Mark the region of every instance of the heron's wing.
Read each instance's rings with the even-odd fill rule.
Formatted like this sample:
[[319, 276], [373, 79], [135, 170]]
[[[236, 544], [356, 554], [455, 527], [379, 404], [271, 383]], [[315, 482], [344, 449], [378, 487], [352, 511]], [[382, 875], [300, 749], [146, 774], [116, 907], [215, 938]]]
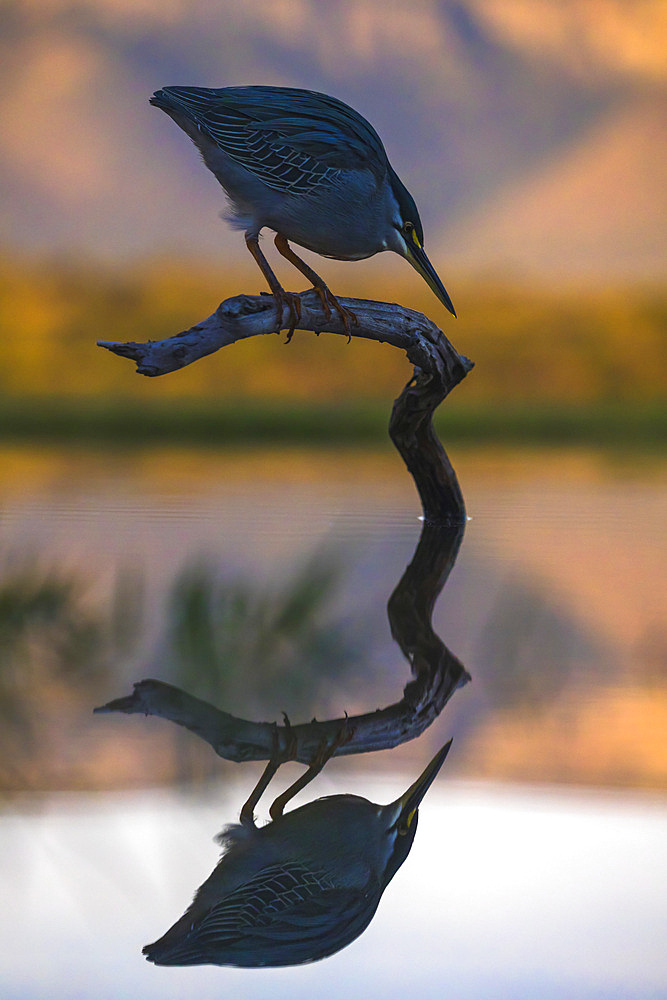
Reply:
[[380, 139], [370, 124], [354, 110], [336, 99], [309, 91], [266, 87], [208, 89], [192, 87], [167, 87], [155, 94], [152, 102], [167, 111], [174, 110], [186, 115], [202, 131], [232, 158], [261, 178], [264, 183], [275, 190], [304, 193], [325, 182], [333, 180], [340, 170], [367, 169], [381, 179], [387, 170], [387, 158]]
[[[325, 876], [299, 864], [268, 867], [198, 917], [194, 915], [197, 899], [190, 911], [159, 941], [143, 950], [149, 960], [166, 965], [187, 965], [208, 963], [250, 966], [295, 964], [316, 959], [337, 951], [360, 933], [371, 919], [377, 903], [370, 902], [360, 890], [337, 887]], [[180, 923], [182, 933], [174, 935]]]

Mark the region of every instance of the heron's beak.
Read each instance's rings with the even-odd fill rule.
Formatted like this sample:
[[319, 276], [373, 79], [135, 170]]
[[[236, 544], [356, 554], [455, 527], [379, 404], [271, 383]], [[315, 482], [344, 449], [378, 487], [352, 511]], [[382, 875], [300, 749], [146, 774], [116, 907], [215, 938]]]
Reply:
[[436, 755], [420, 776], [394, 805], [397, 809], [397, 816], [405, 817], [406, 826], [410, 826], [415, 813], [426, 793], [439, 771], [451, 747], [452, 741], [451, 739]]
[[456, 313], [451, 300], [445, 288], [415, 235], [413, 235], [413, 239], [406, 242], [406, 258], [423, 278], [437, 297], [455, 318]]

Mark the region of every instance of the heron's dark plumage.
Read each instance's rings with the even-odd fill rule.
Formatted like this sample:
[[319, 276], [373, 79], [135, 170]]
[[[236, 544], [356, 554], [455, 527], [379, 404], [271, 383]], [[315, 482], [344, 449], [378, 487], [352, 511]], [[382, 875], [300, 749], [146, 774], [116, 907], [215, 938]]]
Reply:
[[371, 920], [380, 898], [379, 886], [375, 905], [369, 907], [367, 898], [359, 889], [337, 887], [322, 870], [314, 871], [307, 865], [291, 862], [262, 869], [258, 874], [212, 907], [189, 928], [178, 926], [188, 919], [188, 913], [160, 940], [144, 948], [143, 952], [148, 960], [161, 965], [189, 965], [221, 962], [221, 955], [233, 956], [232, 964], [243, 967], [292, 965], [325, 957], [342, 948], [359, 934]]
[[374, 129], [362, 116], [337, 99], [312, 91], [269, 87], [223, 88], [166, 87], [154, 94], [151, 103], [161, 109], [186, 115], [217, 145], [237, 162], [258, 176], [269, 188], [300, 195], [333, 178], [339, 170], [369, 169], [380, 179], [385, 175], [388, 163], [383, 145]]

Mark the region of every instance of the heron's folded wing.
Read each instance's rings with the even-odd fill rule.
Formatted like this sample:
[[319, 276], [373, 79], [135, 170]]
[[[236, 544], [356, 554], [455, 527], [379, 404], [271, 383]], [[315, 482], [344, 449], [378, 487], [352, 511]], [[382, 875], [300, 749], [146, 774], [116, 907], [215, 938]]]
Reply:
[[299, 194], [309, 192], [321, 184], [334, 182], [341, 170], [367, 169], [381, 179], [387, 170], [386, 154], [377, 133], [362, 116], [336, 99], [312, 92], [263, 87], [210, 89], [187, 87], [166, 87], [155, 96], [154, 102], [161, 106], [177, 106], [211, 139], [233, 159], [261, 178], [266, 185], [276, 190]]
[[158, 942], [143, 949], [146, 956], [157, 964], [182, 965], [209, 963], [250, 966], [297, 964], [326, 956], [338, 950], [361, 933], [371, 919], [377, 905], [375, 897], [371, 900], [359, 890], [337, 887], [324, 875], [297, 864], [267, 867], [192, 922], [176, 940], [171, 936], [177, 925]]

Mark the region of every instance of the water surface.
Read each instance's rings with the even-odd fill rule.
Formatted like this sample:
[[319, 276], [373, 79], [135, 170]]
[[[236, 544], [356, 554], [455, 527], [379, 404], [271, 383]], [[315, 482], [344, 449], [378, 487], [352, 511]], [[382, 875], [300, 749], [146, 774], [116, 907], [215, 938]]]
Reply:
[[[222, 762], [194, 737], [162, 720], [91, 715], [92, 706], [130, 692], [132, 682], [148, 675], [196, 689], [230, 712], [251, 718], [301, 721], [370, 711], [398, 700], [411, 673], [389, 633], [385, 603], [413, 554], [422, 527], [415, 489], [393, 452], [65, 452], [18, 449], [4, 451], [0, 507], [3, 786], [11, 792], [0, 815], [5, 911], [4, 939], [9, 945], [2, 995], [24, 998], [217, 995], [251, 987], [253, 996], [313, 996], [334, 976], [349, 996], [390, 996], [395, 986], [419, 996], [494, 997], [667, 997], [664, 950], [665, 894], [656, 875], [664, 865], [667, 702], [664, 562], [666, 465], [580, 452], [453, 453], [470, 516], [460, 554], [434, 612], [435, 629], [472, 676], [422, 738], [390, 752], [333, 760], [301, 800], [345, 790], [387, 802], [401, 792], [449, 736], [455, 747], [423, 805], [415, 847], [361, 939], [323, 964], [291, 970], [156, 969], [145, 964], [139, 949], [176, 919], [216, 860], [213, 833], [236, 816], [261, 767]], [[275, 607], [315, 579], [319, 588], [300, 630], [276, 640]], [[245, 608], [217, 630], [206, 608]]]

